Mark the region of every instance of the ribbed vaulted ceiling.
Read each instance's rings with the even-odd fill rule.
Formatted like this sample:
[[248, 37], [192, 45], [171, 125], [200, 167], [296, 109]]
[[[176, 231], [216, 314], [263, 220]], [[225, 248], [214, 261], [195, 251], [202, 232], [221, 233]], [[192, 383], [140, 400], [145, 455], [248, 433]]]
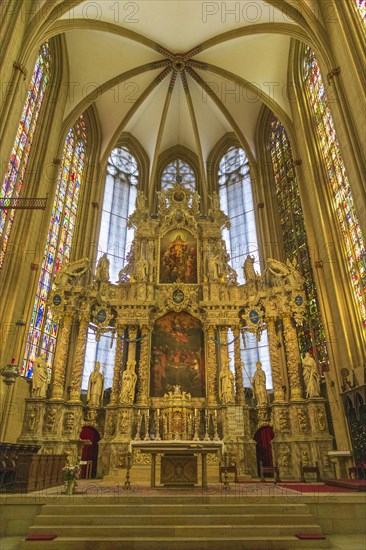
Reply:
[[255, 143], [255, 131], [262, 104], [269, 106], [280, 116], [291, 117], [287, 94], [288, 64], [291, 37], [301, 38], [311, 34], [309, 21], [316, 16], [311, 10], [313, 0], [298, 0], [290, 3], [285, 0], [245, 0], [233, 2], [202, 2], [198, 0], [159, 0], [133, 1], [104, 0], [96, 2], [60, 2], [61, 9], [48, 30], [49, 35], [65, 34], [69, 61], [70, 83], [68, 100], [65, 112], [65, 121], [72, 122], [90, 104], [95, 103], [102, 130], [102, 156], [107, 154], [123, 131], [129, 132], [140, 141], [150, 159], [150, 171], [154, 172], [158, 156], [171, 146], [182, 145], [195, 151], [203, 167], [213, 146], [228, 132], [234, 132], [252, 158], [256, 158]]

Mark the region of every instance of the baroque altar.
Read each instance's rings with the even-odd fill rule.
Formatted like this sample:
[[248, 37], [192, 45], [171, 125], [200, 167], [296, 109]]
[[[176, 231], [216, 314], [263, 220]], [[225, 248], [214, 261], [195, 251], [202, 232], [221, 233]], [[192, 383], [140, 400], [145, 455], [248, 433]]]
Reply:
[[[316, 374], [311, 385], [303, 380], [296, 328], [302, 323], [306, 305], [302, 277], [291, 263], [268, 258], [264, 277], [254, 272], [252, 256], [248, 256], [243, 267], [245, 284], [238, 284], [236, 271], [232, 268], [221, 232], [230, 225], [228, 218], [220, 209], [218, 194], [213, 192], [208, 215], [201, 215], [199, 195], [178, 182], [172, 188], [157, 193], [157, 213], [150, 215], [143, 192], [138, 192], [135, 211], [129, 218], [129, 227], [136, 231], [126, 266], [119, 273], [118, 281], [109, 281], [109, 261], [106, 255], [101, 257], [93, 274], [90, 261], [86, 258], [64, 265], [54, 280], [50, 301], [53, 318], [60, 324], [49, 395], [35, 395], [27, 399], [21, 442], [40, 443], [44, 451], [77, 454], [82, 426], [90, 426], [99, 432], [98, 477], [125, 466], [125, 458], [132, 441], [185, 441], [224, 442], [230, 462], [235, 462], [241, 474], [257, 477], [256, 443], [253, 436], [261, 427], [272, 426], [275, 434], [272, 444], [272, 452], [284, 478], [298, 477], [300, 460], [303, 464], [319, 462], [324, 477], [332, 474], [327, 453], [332, 449], [332, 439], [328, 431], [324, 400], [318, 391]], [[86, 403], [81, 400], [81, 387], [87, 336], [90, 327], [98, 340], [103, 333], [112, 333], [116, 341], [113, 382], [107, 399], [97, 393], [100, 376], [98, 364], [93, 375], [94, 386]], [[260, 363], [258, 383], [253, 381], [255, 399], [245, 394], [240, 347], [246, 344], [246, 332], [254, 333], [259, 341], [264, 330], [268, 332], [273, 388], [270, 396], [261, 382]], [[233, 335], [233, 358], [229, 353], [229, 328]]]

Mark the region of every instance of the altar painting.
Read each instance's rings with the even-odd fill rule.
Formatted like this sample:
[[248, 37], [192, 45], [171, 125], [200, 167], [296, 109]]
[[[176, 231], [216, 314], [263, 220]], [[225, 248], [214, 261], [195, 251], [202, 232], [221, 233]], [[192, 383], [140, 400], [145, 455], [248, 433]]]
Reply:
[[160, 244], [160, 283], [197, 283], [197, 245], [196, 240], [192, 234], [186, 230], [182, 229], [175, 229], [166, 233], [162, 238]]
[[156, 321], [152, 337], [151, 370], [151, 397], [160, 397], [172, 390], [175, 385], [181, 385], [181, 391], [189, 392], [193, 397], [205, 397], [205, 376], [203, 330], [200, 321], [185, 312], [176, 313], [172, 311]]

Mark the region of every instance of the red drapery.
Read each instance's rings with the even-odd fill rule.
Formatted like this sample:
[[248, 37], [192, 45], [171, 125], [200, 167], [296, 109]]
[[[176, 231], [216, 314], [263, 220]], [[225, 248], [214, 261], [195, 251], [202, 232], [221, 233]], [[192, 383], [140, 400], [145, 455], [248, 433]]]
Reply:
[[[98, 433], [93, 427], [84, 426], [80, 434], [80, 439], [85, 440], [90, 440], [93, 445], [87, 445], [83, 447], [82, 452], [81, 461], [92, 461], [92, 472], [91, 477], [94, 478], [96, 477], [98, 454], [98, 444], [100, 437]], [[81, 478], [85, 477], [86, 468], [87, 467], [83, 466], [81, 472]]]
[[255, 435], [254, 438], [257, 443], [256, 447], [258, 475], [260, 474], [259, 465], [260, 460], [264, 467], [273, 467], [273, 460], [272, 453], [271, 442], [274, 437], [274, 433], [272, 427], [266, 426], [258, 430]]

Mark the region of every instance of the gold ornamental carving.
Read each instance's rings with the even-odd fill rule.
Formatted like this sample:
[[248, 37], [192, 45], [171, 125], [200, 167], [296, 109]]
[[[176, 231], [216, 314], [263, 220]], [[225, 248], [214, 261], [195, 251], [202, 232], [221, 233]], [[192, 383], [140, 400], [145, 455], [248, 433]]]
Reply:
[[114, 405], [118, 403], [118, 397], [120, 389], [120, 382], [122, 367], [122, 361], [124, 345], [124, 338], [125, 326], [118, 323], [117, 327], [117, 331], [116, 352], [114, 361], [113, 380], [111, 393], [110, 404]]
[[278, 343], [275, 324], [275, 320], [272, 318], [268, 318], [267, 323], [270, 356], [272, 375], [273, 386], [274, 392], [274, 401], [283, 401], [283, 382], [281, 373], [279, 360], [278, 349], [277, 345]]
[[283, 328], [286, 348], [287, 356], [287, 364], [290, 388], [291, 400], [297, 400], [302, 398], [302, 393], [299, 370], [300, 358], [297, 340], [297, 334], [295, 329], [292, 324], [290, 317], [286, 315], [283, 319]]
[[54, 363], [54, 376], [52, 388], [52, 398], [57, 399], [62, 399], [64, 390], [66, 367], [69, 343], [73, 318], [73, 313], [69, 311], [64, 314], [63, 323], [58, 340]]
[[79, 402], [80, 400], [81, 383], [84, 364], [86, 346], [87, 334], [89, 323], [89, 315], [83, 313], [80, 317], [78, 338], [77, 339], [74, 362], [72, 367], [70, 385], [71, 385], [70, 396], [70, 401], [75, 402]]

